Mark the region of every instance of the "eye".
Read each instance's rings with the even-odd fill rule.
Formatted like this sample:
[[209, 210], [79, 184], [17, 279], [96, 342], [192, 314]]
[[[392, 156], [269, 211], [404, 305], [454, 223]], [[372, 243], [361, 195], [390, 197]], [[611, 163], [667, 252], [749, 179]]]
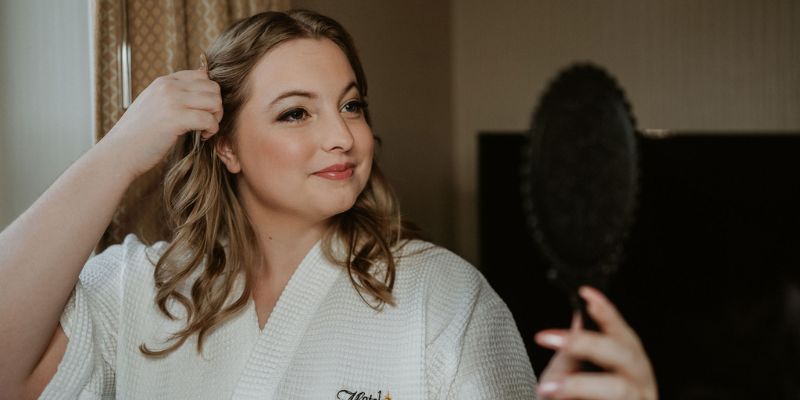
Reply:
[[278, 117], [278, 121], [294, 123], [292, 122], [300, 122], [308, 117], [307, 111], [301, 108], [297, 108], [288, 111], [282, 114]]
[[362, 113], [366, 105], [364, 102], [357, 100], [353, 100], [343, 105], [342, 109], [343, 112], [359, 114]]

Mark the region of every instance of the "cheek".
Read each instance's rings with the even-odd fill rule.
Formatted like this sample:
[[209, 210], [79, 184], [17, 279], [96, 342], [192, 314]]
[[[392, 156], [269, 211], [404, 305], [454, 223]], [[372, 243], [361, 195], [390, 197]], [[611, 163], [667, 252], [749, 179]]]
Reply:
[[261, 170], [283, 171], [301, 169], [305, 164], [313, 155], [313, 148], [306, 143], [289, 137], [276, 135], [274, 136], [268, 135], [251, 144], [250, 148], [245, 150], [248, 155], [249, 160], [248, 164]]
[[360, 141], [361, 142], [360, 146], [364, 161], [366, 172], [361, 183], [361, 191], [365, 187], [370, 178], [373, 160], [375, 140], [373, 135], [370, 129], [367, 129]]
[[367, 157], [371, 159], [374, 151], [374, 147], [375, 141], [373, 134], [370, 128], [366, 126], [366, 128], [358, 132], [358, 138], [357, 142], [361, 152]]

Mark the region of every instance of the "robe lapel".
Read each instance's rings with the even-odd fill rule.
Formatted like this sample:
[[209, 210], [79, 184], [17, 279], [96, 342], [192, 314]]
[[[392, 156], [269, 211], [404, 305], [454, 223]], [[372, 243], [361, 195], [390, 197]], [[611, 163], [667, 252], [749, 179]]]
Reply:
[[[342, 268], [331, 263], [324, 257], [321, 248], [321, 242], [317, 242], [302, 261], [284, 289], [258, 338], [234, 393], [233, 399], [267, 399], [271, 397], [280, 381], [310, 322], [332, 285], [343, 272]], [[258, 322], [252, 300], [249, 311], [253, 320], [251, 326], [258, 332]]]

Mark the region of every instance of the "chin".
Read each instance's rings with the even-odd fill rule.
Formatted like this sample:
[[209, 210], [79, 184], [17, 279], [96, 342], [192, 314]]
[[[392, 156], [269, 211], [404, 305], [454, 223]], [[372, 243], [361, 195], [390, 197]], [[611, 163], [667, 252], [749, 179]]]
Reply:
[[323, 203], [317, 203], [321, 205], [318, 209], [321, 215], [325, 216], [326, 219], [345, 212], [349, 210], [354, 206], [358, 196], [349, 196], [341, 196], [338, 198], [334, 199], [330, 197], [323, 199]]
[[316, 210], [318, 214], [326, 219], [350, 210], [355, 204], [361, 194], [365, 185], [354, 182], [349, 182], [345, 185], [333, 188], [329, 187], [319, 190], [315, 190], [308, 198], [311, 208]]

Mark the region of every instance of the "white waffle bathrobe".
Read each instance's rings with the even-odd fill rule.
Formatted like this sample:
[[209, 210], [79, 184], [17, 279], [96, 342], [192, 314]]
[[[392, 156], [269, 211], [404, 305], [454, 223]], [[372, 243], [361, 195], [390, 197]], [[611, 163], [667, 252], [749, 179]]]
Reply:
[[[422, 241], [413, 241], [402, 250], [393, 291], [397, 306], [386, 306], [380, 313], [367, 306], [354, 289], [345, 270], [325, 259], [318, 242], [304, 258], [281, 295], [264, 328], [260, 331], [252, 299], [245, 310], [207, 336], [202, 355], [196, 352], [196, 336], [165, 358], [147, 358], [138, 349], [143, 342], [155, 349], [186, 321], [169, 321], [154, 305], [153, 263], [165, 246], [164, 242], [148, 248], [131, 234], [121, 245], [111, 247], [88, 262], [60, 321], [70, 341], [58, 371], [40, 398], [47, 399], [323, 399], [383, 400], [432, 399], [534, 399], [535, 377], [514, 320], [502, 300], [474, 267], [449, 251]], [[172, 305], [177, 314], [185, 315], [179, 306]]]

